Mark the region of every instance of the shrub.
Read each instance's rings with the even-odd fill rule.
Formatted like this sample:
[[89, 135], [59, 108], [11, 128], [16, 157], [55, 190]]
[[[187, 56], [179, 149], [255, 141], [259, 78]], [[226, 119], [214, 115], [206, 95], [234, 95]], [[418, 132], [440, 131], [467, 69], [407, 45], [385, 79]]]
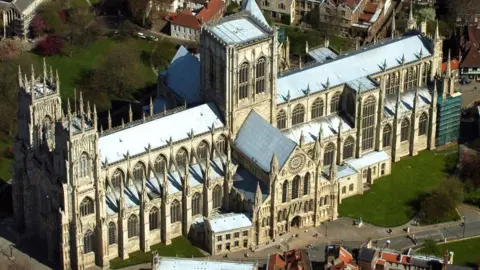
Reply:
[[290, 15], [282, 15], [281, 19], [281, 23], [283, 24], [290, 25], [291, 18]]
[[19, 46], [19, 42], [14, 40], [9, 39], [5, 39], [7, 40], [0, 41], [0, 62], [14, 59], [15, 58], [19, 55], [21, 51], [21, 47]]
[[37, 45], [37, 52], [42, 55], [48, 55], [48, 56], [52, 55], [57, 54], [62, 51], [62, 50], [64, 46], [64, 42], [63, 40], [60, 36], [54, 34], [47, 36], [44, 40], [40, 41]]
[[35, 15], [30, 24], [31, 33], [33, 37], [37, 37], [43, 34], [45, 31], [47, 27], [46, 23], [40, 15]]

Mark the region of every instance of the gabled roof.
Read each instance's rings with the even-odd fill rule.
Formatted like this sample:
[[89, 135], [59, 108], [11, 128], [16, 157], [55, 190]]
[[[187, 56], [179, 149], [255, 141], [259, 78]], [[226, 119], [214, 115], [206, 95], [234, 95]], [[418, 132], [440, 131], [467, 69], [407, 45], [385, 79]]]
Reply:
[[225, 8], [225, 3], [221, 0], [210, 0], [210, 1], [205, 4], [205, 5], [196, 16], [197, 19], [201, 22], [207, 22], [211, 20], [211, 19]]
[[241, 127], [234, 142], [234, 146], [248, 158], [258, 165], [263, 170], [266, 172], [270, 172], [270, 163], [275, 152], [278, 160], [279, 168], [282, 168], [289, 157], [296, 147], [296, 143], [294, 142], [273, 126], [253, 110], [252, 110]]
[[368, 167], [371, 165], [390, 159], [390, 157], [386, 152], [380, 151], [373, 151], [375, 152], [371, 152], [364, 155], [360, 158], [348, 160], [344, 162], [353, 168], [358, 171], [362, 169], [363, 168]]
[[173, 24], [182, 26], [198, 30], [200, 29], [200, 23], [191, 10], [187, 8], [183, 11], [177, 15], [177, 16], [172, 22]]
[[367, 262], [372, 262], [374, 259], [377, 252], [375, 249], [373, 249], [362, 247], [359, 252], [357, 260]]
[[229, 214], [224, 214], [210, 217], [205, 220], [209, 225], [212, 232], [217, 233], [226, 232], [230, 231], [244, 228], [248, 228], [252, 226], [252, 220], [243, 213], [227, 213]]
[[165, 73], [166, 75], [166, 84], [172, 91], [183, 99], [189, 104], [199, 104], [202, 100], [200, 93], [200, 59], [192, 54], [184, 47], [180, 46]]
[[248, 11], [255, 17], [266, 25], [268, 25], [268, 24], [262, 12], [257, 4], [255, 0], [246, 0], [242, 5], [242, 10]]

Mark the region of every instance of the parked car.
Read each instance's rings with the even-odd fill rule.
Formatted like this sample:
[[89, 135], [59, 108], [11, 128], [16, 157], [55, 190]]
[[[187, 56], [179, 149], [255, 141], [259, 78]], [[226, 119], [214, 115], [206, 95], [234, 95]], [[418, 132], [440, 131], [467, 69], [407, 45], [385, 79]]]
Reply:
[[466, 76], [462, 76], [464, 77], [461, 77], [459, 81], [461, 85], [462, 84], [470, 84], [471, 82], [471, 80]]
[[146, 39], [146, 37], [143, 33], [139, 32], [138, 31], [137, 36], [138, 38], [142, 39]]
[[158, 38], [154, 36], [148, 36], [147, 38], [148, 40], [158, 42]]

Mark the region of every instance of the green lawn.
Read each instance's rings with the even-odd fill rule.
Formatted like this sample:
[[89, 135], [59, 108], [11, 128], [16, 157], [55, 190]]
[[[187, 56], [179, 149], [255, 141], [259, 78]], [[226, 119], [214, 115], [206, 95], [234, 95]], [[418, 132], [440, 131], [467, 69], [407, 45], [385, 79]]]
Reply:
[[[480, 262], [480, 237], [471, 239], [443, 244], [439, 244], [438, 246], [440, 250], [440, 256], [444, 254], [445, 250], [452, 251], [454, 252], [453, 261], [455, 265], [469, 266], [474, 267]], [[415, 253], [420, 254], [423, 254], [422, 248]]]
[[[185, 237], [181, 236], [172, 240], [172, 244], [167, 246], [162, 243], [151, 246], [151, 250], [157, 250], [160, 256], [173, 257], [181, 257], [185, 258], [198, 257], [204, 257], [204, 254], [196, 247], [191, 244]], [[113, 269], [121, 268], [133, 265], [144, 263], [149, 263], [152, 259], [152, 251], [145, 253], [141, 251], [137, 251], [129, 254], [129, 259], [123, 260], [118, 257], [110, 261], [110, 267]]]
[[355, 218], [361, 217], [364, 221], [378, 226], [389, 227], [399, 226], [405, 224], [416, 214], [418, 207], [419, 197], [425, 192], [447, 177], [449, 172], [456, 163], [457, 151], [455, 146], [442, 151], [424, 151], [413, 157], [407, 157], [398, 162], [392, 164], [392, 174], [388, 176], [376, 180], [370, 190], [364, 194], [351, 197], [343, 200], [339, 208], [339, 215]]
[[13, 145], [12, 139], [8, 138], [1, 138], [4, 136], [1, 136], [0, 139], [0, 187], [3, 183], [1, 182], [9, 182], [9, 181], [11, 177], [11, 168], [12, 160], [7, 158], [3, 156], [5, 149], [10, 146]]

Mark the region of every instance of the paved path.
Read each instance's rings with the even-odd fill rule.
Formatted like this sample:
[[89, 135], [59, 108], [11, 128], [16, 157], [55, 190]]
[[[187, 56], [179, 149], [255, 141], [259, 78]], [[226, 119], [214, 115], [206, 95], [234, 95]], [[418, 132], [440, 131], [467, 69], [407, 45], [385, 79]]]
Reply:
[[458, 83], [455, 84], [455, 89], [459, 90], [462, 94], [462, 107], [468, 107], [472, 102], [476, 100], [480, 100], [480, 83], [474, 82], [472, 82], [469, 84], [462, 85]]

